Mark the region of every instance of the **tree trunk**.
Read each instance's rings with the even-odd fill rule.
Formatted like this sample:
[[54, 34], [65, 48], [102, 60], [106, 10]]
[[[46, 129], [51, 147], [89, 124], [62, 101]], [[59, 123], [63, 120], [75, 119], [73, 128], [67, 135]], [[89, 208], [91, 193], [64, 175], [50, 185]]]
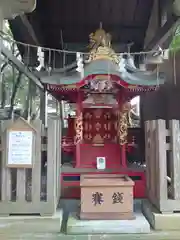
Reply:
[[31, 94], [30, 89], [30, 81], [32, 80], [29, 80], [28, 83], [28, 87], [27, 98], [26, 99], [25, 106], [23, 114], [24, 119], [26, 119], [27, 120], [29, 116], [29, 112], [30, 102], [30, 98]]
[[6, 91], [5, 78], [3, 73], [2, 75], [1, 90], [1, 108], [4, 108], [6, 103]]

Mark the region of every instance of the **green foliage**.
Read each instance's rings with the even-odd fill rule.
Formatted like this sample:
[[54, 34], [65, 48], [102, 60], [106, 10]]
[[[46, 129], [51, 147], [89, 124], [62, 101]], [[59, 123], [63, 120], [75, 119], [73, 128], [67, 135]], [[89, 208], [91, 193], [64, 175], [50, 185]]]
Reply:
[[174, 53], [175, 53], [179, 52], [180, 48], [180, 26], [178, 26], [175, 31], [172, 41], [169, 47], [171, 52]]
[[[29, 84], [29, 79], [23, 74], [21, 75], [20, 82], [17, 88], [17, 81], [19, 78], [19, 71], [12, 65], [2, 56], [2, 62], [1, 69], [4, 65], [2, 73], [2, 80], [0, 92], [1, 98], [1, 107], [8, 106], [6, 105], [11, 105], [12, 110], [14, 106], [21, 105], [24, 110], [28, 111], [29, 105], [33, 104], [28, 102], [32, 101], [30, 102], [35, 101], [40, 97], [36, 95], [38, 94], [37, 88], [34, 83]], [[6, 41], [6, 46], [8, 43], [8, 48], [10, 48], [12, 52], [16, 57], [17, 55], [18, 49], [16, 45], [12, 44], [12, 42], [10, 41]], [[4, 30], [6, 34], [12, 38], [12, 35], [8, 22], [5, 22]], [[31, 84], [31, 88], [29, 87]], [[35, 103], [37, 106], [36, 102]]]
[[13, 36], [11, 30], [9, 26], [9, 24], [7, 20], [5, 20], [4, 23], [3, 31], [10, 37], [13, 38]]
[[[6, 100], [7, 104], [9, 104], [10, 99], [12, 95], [15, 84], [18, 77], [19, 72], [15, 69], [12, 68], [12, 66], [8, 65], [5, 70], [3, 74], [4, 89], [2, 89], [6, 92], [5, 96], [9, 99]], [[20, 84], [16, 93], [16, 95], [14, 105], [21, 104], [23, 104], [26, 99], [26, 96], [28, 92], [28, 80], [25, 75], [22, 75]]]

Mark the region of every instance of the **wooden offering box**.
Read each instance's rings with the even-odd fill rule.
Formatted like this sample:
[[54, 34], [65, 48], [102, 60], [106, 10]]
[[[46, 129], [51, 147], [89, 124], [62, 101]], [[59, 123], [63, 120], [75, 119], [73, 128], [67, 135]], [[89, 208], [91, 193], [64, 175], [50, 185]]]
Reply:
[[115, 174], [98, 174], [94, 175], [88, 174], [90, 175], [81, 175], [80, 183], [81, 189], [81, 203], [80, 218], [88, 220], [116, 220], [120, 219], [125, 220], [134, 219], [133, 210], [133, 189], [134, 183], [128, 176]]

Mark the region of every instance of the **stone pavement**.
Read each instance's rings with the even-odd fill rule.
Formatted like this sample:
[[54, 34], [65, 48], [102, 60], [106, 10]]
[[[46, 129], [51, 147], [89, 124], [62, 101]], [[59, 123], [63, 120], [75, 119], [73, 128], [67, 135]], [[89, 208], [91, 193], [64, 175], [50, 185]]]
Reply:
[[61, 232], [61, 223], [64, 223], [65, 230], [67, 226], [66, 216], [64, 219], [64, 214], [62, 214], [62, 207], [64, 210], [65, 204], [67, 209], [71, 212], [77, 204], [77, 201], [71, 201], [70, 205], [68, 201], [63, 201], [61, 205], [59, 210], [57, 212], [53, 217], [41, 217], [31, 216], [23, 217], [21, 216], [0, 218], [0, 240], [47, 240], [71, 240], [75, 239], [82, 240], [101, 240], [105, 239], [110, 240], [120, 240], [118, 239], [128, 240], [180, 240], [180, 230], [177, 232], [155, 232], [151, 231], [151, 233], [147, 234], [122, 234], [114, 235], [110, 234], [98, 235], [66, 235]]
[[19, 218], [14, 219], [10, 218], [6, 218], [0, 219], [0, 240], [42, 240], [40, 239], [47, 240], [68, 240], [72, 239], [85, 240], [98, 240], [102, 239], [113, 240], [119, 240], [120, 238], [124, 240], [137, 240], [135, 239], [142, 240], [171, 240], [180, 239], [180, 232], [152, 232], [149, 234], [143, 234], [109, 235], [93, 235], [89, 236], [79, 235], [65, 235], [60, 232], [60, 218], [23, 218], [25, 219]]

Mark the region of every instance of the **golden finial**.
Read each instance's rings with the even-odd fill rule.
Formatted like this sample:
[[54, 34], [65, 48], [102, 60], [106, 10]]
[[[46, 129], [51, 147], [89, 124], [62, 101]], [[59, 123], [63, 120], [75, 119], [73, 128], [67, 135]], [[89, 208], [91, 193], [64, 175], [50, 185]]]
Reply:
[[99, 25], [99, 29], [89, 35], [89, 43], [88, 47], [90, 50], [90, 56], [87, 61], [87, 63], [93, 61], [91, 60], [104, 59], [108, 59], [115, 62], [117, 64], [119, 64], [119, 59], [111, 47], [111, 35], [105, 31], [102, 27], [102, 22], [100, 22]]

